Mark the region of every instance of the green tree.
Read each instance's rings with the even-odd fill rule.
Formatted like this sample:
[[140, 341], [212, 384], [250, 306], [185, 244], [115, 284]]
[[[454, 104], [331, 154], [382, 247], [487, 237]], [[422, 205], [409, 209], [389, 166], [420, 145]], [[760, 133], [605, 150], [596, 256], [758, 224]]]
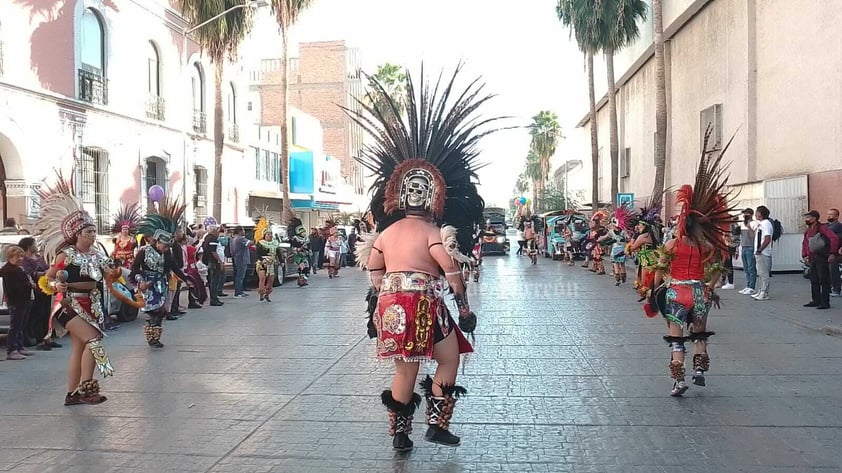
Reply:
[[538, 203], [538, 198], [539, 188], [542, 182], [541, 178], [542, 174], [540, 158], [534, 149], [530, 148], [526, 158], [526, 163], [525, 176], [531, 181], [532, 199], [531, 197], [532, 204], [532, 208], [536, 210]]
[[599, 30], [596, 26], [596, 22], [592, 21], [595, 17], [592, 13], [593, 7], [593, 0], [559, 0], [556, 7], [556, 13], [562, 24], [570, 30], [570, 35], [574, 37], [580, 50], [585, 56], [588, 79], [589, 101], [590, 111], [589, 115], [592, 165], [592, 207], [596, 209], [599, 201], [599, 150], [595, 92], [593, 63], [593, 58], [600, 50]]
[[[368, 97], [371, 102], [371, 106], [380, 114], [384, 116], [394, 115], [393, 106], [398, 108], [397, 115], [400, 116], [403, 112], [403, 108], [406, 91], [406, 85], [407, 77], [404, 69], [400, 66], [392, 64], [387, 62], [378, 66], [375, 74], [369, 77]], [[385, 90], [388, 97], [383, 96], [381, 89], [374, 84], [375, 81], [380, 83], [382, 90]], [[392, 98], [391, 102], [387, 99]]]
[[289, 131], [288, 106], [288, 97], [289, 91], [288, 82], [289, 60], [289, 34], [292, 27], [297, 21], [301, 12], [305, 10], [311, 5], [313, 0], [271, 0], [271, 6], [280, 30], [281, 38], [281, 72], [280, 76], [281, 100], [279, 105], [280, 113], [280, 133], [282, 137], [280, 155], [282, 180], [283, 204], [287, 214], [292, 211], [289, 195], [290, 190], [289, 181], [289, 153], [291, 137]]
[[532, 117], [532, 122], [529, 127], [531, 138], [531, 147], [538, 159], [539, 168], [537, 201], [533, 200], [536, 211], [545, 209], [543, 201], [546, 182], [550, 173], [550, 160], [555, 153], [558, 145], [559, 139], [563, 138], [557, 115], [552, 112], [544, 110]]
[[556, 7], [556, 14], [563, 24], [570, 29], [580, 49], [586, 55], [589, 80], [590, 124], [593, 172], [592, 181], [593, 188], [592, 197], [594, 209], [598, 204], [598, 153], [596, 103], [594, 89], [593, 66], [593, 56], [600, 52], [604, 52], [606, 64], [608, 85], [610, 151], [611, 165], [611, 200], [613, 201], [619, 190], [619, 151], [616, 108], [616, 88], [613, 59], [614, 54], [635, 40], [639, 35], [637, 21], [645, 19], [646, 7], [644, 0], [559, 0]]
[[[197, 25], [207, 22], [207, 24], [197, 29], [192, 33], [196, 40], [215, 66], [214, 95], [214, 148], [215, 152], [212, 213], [216, 219], [221, 220], [222, 192], [222, 163], [224, 144], [224, 118], [222, 100], [222, 82], [225, 60], [236, 61], [238, 48], [250, 30], [252, 23], [252, 9], [246, 6], [248, 0], [179, 0], [179, 6], [184, 17], [190, 24]], [[214, 20], [213, 18], [238, 5], [242, 7], [234, 9]]]
[[604, 17], [600, 23], [605, 25], [605, 40], [603, 44], [603, 51], [605, 56], [608, 86], [609, 125], [611, 171], [611, 196], [610, 201], [614, 202], [619, 191], [619, 151], [615, 77], [614, 68], [614, 54], [635, 41], [638, 37], [640, 32], [637, 22], [646, 18], [647, 5], [644, 0], [600, 0]]
[[666, 95], [665, 64], [665, 56], [663, 36], [663, 19], [662, 0], [653, 0], [653, 14], [654, 41], [655, 51], [655, 82], [656, 86], [655, 115], [656, 130], [655, 151], [655, 163], [656, 167], [654, 187], [652, 193], [653, 202], [660, 203], [665, 187], [666, 161], [667, 108]]

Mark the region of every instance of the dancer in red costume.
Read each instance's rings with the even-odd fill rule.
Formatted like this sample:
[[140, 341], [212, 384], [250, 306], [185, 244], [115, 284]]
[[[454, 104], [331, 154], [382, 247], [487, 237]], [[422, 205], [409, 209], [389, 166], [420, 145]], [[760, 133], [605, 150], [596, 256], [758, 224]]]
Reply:
[[[460, 438], [449, 431], [456, 401], [467, 390], [456, 384], [460, 355], [474, 350], [463, 334], [473, 332], [477, 318], [470, 310], [459, 265], [471, 251], [475, 226], [482, 224], [484, 204], [473, 181], [476, 175], [477, 141], [489, 131], [477, 129], [477, 123], [488, 124], [489, 120], [476, 117], [476, 108], [488, 99], [481, 94], [474, 81], [465, 92], [453, 90], [456, 73], [448, 84], [433, 88], [425, 79], [416, 87], [411, 74], [407, 74], [407, 93], [404, 103], [391, 105], [393, 110], [407, 110], [397, 122], [393, 115], [384, 116], [361, 101], [363, 108], [374, 117], [350, 111], [351, 117], [371, 134], [375, 143], [365, 151], [359, 161], [376, 175], [370, 208], [379, 232], [365, 235], [357, 248], [358, 259], [368, 270], [377, 300], [374, 305], [370, 296], [371, 324], [377, 338], [377, 357], [395, 362], [395, 374], [391, 389], [383, 391], [381, 398], [388, 411], [394, 448], [403, 451], [411, 449], [411, 420], [421, 397], [413, 392], [420, 362], [435, 360], [438, 364], [434, 377], [428, 376], [419, 384], [427, 402], [426, 414], [428, 427], [425, 440], [447, 446], [460, 445]], [[459, 327], [452, 318], [444, 298], [449, 285], [458, 309]], [[393, 102], [388, 93], [374, 80], [375, 93]]]
[[[725, 189], [727, 178], [721, 160], [728, 146], [719, 153], [703, 153], [697, 172], [694, 185], [685, 184], [677, 192], [677, 202], [681, 207], [676, 230], [676, 236], [664, 246], [655, 277], [656, 288], [644, 308], [648, 316], [656, 316], [656, 309], [667, 321], [668, 335], [664, 337], [671, 348], [669, 370], [673, 382], [671, 396], [681, 396], [690, 388], [685, 382], [685, 342], [690, 341], [695, 344], [693, 360], [693, 384], [700, 386], [706, 386], [705, 373], [709, 370], [710, 360], [707, 349], [708, 338], [715, 333], [708, 331], [707, 322], [709, 310], [715, 304], [718, 308], [719, 298], [713, 290], [722, 270], [719, 260], [729, 252], [725, 237], [733, 220], [729, 194]], [[704, 149], [708, 149], [706, 135]], [[685, 327], [688, 333], [685, 337]]]

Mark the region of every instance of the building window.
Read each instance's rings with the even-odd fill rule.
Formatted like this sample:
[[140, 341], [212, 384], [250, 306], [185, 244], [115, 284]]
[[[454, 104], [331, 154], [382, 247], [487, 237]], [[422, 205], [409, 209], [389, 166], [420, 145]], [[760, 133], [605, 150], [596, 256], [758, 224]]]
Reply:
[[[160, 157], [150, 157], [146, 159], [145, 192], [146, 194], [149, 188], [155, 185], [159, 185], [166, 191], [168, 188], [168, 182], [165, 162]], [[150, 201], [148, 203], [148, 208], [154, 208], [154, 203]]]
[[297, 127], [297, 122], [296, 117], [292, 116], [294, 117], [290, 117], [290, 130], [291, 144], [298, 144]]
[[110, 230], [111, 218], [108, 203], [108, 152], [97, 148], [85, 147], [82, 151], [82, 156], [80, 165], [81, 171], [81, 188], [80, 197], [86, 210], [95, 218], [98, 232], [106, 235]]
[[621, 158], [620, 165], [620, 178], [630, 178], [631, 161], [631, 148], [625, 148]]
[[[700, 112], [700, 148], [704, 152], [719, 151], [722, 147], [722, 104], [715, 104], [705, 109]], [[705, 135], [710, 128], [710, 136], [707, 145], [707, 149], [704, 149]]]
[[194, 207], [194, 213], [196, 221], [203, 221], [207, 214], [208, 177], [206, 168], [199, 166], [194, 167], [195, 184]]
[[202, 134], [206, 133], [206, 124], [207, 120], [205, 110], [205, 85], [203, 69], [199, 63], [194, 63], [192, 70], [191, 83], [193, 115], [193, 128], [194, 132]]
[[227, 112], [228, 126], [227, 135], [230, 141], [235, 143], [239, 143], [239, 133], [237, 121], [237, 98], [236, 89], [234, 83], [229, 83], [229, 90], [227, 106]]
[[273, 182], [281, 183], [280, 161], [279, 158], [279, 153], [274, 153], [274, 151], [271, 155], [271, 177]]
[[263, 150], [263, 159], [261, 180], [268, 181], [270, 180], [271, 154], [269, 150]]
[[146, 112], [148, 118], [162, 121], [164, 118], [164, 100], [161, 93], [161, 72], [159, 54], [158, 49], [152, 41], [149, 41], [147, 49], [147, 95], [148, 93]]
[[81, 66], [78, 71], [79, 99], [85, 101], [98, 104], [107, 104], [106, 56], [105, 43], [105, 32], [100, 14], [89, 8], [84, 11], [81, 22], [80, 47]]
[[253, 151], [254, 151], [255, 165], [255, 179], [260, 179], [261, 172], [260, 169], [261, 159], [260, 155], [260, 151], [258, 148], [252, 147]]

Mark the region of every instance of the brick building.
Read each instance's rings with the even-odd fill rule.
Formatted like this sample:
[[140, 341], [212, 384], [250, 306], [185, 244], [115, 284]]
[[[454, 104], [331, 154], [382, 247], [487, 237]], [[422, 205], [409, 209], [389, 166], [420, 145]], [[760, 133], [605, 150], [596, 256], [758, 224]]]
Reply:
[[[351, 186], [356, 194], [363, 194], [365, 190], [363, 182], [363, 168], [352, 158], [360, 153], [363, 143], [363, 130], [349, 119], [340, 106], [355, 107], [354, 96], [360, 97], [364, 92], [361, 77], [361, 69], [358, 50], [346, 46], [343, 40], [305, 43], [299, 44], [299, 57], [290, 60], [289, 81], [289, 106], [294, 107], [318, 119], [324, 131], [324, 153], [340, 160], [342, 164], [342, 175], [347, 184]], [[252, 73], [253, 88], [259, 92], [261, 125], [271, 126], [280, 124], [279, 106], [280, 102], [280, 59], [264, 59], [260, 64], [259, 70]], [[293, 120], [291, 126], [296, 127]]]

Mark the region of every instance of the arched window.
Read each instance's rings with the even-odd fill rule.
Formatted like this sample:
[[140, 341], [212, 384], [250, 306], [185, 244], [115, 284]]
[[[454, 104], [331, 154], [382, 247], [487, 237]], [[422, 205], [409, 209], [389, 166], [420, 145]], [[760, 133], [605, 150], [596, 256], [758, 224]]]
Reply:
[[237, 124], [237, 112], [236, 114], [237, 100], [236, 91], [234, 83], [229, 83], [229, 90], [228, 99], [227, 116], [228, 122], [232, 124]]
[[84, 69], [102, 76], [105, 76], [105, 54], [104, 31], [102, 21], [98, 13], [91, 9], [86, 9], [83, 14], [81, 24], [81, 62]]
[[204, 76], [202, 68], [199, 63], [194, 63], [192, 74], [192, 98], [193, 110], [199, 112], [205, 112], [204, 95]]
[[148, 93], [155, 98], [161, 96], [160, 71], [160, 63], [158, 49], [152, 41], [149, 41], [147, 51], [147, 75]]
[[192, 69], [191, 85], [192, 91], [192, 102], [193, 110], [192, 114], [193, 130], [197, 133], [204, 134], [206, 132], [205, 95], [205, 86], [203, 69], [197, 61]]

